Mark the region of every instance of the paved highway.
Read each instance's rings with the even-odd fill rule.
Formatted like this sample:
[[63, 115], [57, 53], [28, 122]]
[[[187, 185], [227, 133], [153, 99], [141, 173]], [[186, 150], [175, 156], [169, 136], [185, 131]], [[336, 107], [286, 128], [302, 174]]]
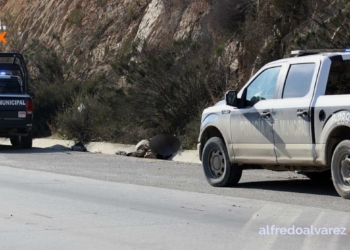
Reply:
[[292, 173], [276, 173], [268, 171], [246, 171], [238, 188], [224, 189], [212, 188], [206, 183], [200, 165], [131, 158], [119, 156], [72, 152], [64, 150], [41, 149], [25, 150], [15, 150], [7, 146], [0, 146], [0, 249], [247, 249], [347, 249], [350, 242], [350, 235], [262, 235], [258, 233], [265, 226], [288, 227], [347, 227], [346, 234], [350, 229], [350, 202], [339, 197], [334, 190], [331, 182], [317, 183]]

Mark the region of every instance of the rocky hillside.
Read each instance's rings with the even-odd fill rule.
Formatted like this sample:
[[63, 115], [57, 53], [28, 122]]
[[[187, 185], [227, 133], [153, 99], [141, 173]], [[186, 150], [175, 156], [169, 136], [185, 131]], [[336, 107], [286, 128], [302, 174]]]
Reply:
[[[11, 45], [4, 49], [23, 51], [33, 38], [38, 39], [56, 50], [63, 47], [64, 56], [92, 71], [106, 71], [110, 70], [108, 59], [118, 54], [125, 44], [138, 41], [140, 50], [144, 42], [156, 48], [167, 46], [174, 40], [189, 38], [211, 47], [220, 46], [245, 56], [250, 60], [242, 61], [238, 55], [232, 62], [235, 69], [242, 68], [253, 71], [266, 61], [287, 55], [289, 48], [314, 47], [319, 45], [334, 46], [344, 46], [346, 37], [349, 5], [347, 0], [336, 0], [331, 2], [327, 0], [270, 0], [264, 1], [254, 0], [102, 0], [0, 0], [1, 19], [6, 21], [7, 25], [10, 30], [8, 36]], [[329, 41], [325, 43], [318, 41], [314, 44], [313, 37], [327, 37]], [[262, 61], [258, 57], [265, 54], [272, 55]], [[242, 78], [247, 78], [249, 74]]]
[[1, 12], [10, 30], [8, 36], [10, 42], [17, 50], [22, 51], [33, 38], [39, 39], [49, 46], [58, 49], [60, 45], [65, 47], [65, 57], [72, 57], [75, 62], [83, 63], [97, 70], [106, 70], [108, 59], [118, 53], [123, 44], [139, 40], [141, 47], [144, 41], [153, 46], [164, 46], [171, 43], [173, 39], [178, 39], [190, 37], [201, 41], [211, 43], [213, 39], [214, 34], [209, 25], [209, 18], [211, 6], [211, 0], [178, 0], [174, 1], [162, 0], [62, 0], [8, 0], [1, 3]]
[[[350, 5], [348, 0], [170, 0], [0, 0], [1, 22], [8, 27], [7, 45], [0, 44], [0, 51], [18, 51], [24, 53], [29, 63], [32, 89], [37, 93], [36, 108], [36, 136], [57, 133], [70, 139], [133, 142], [161, 133], [178, 134], [188, 146], [195, 145], [198, 134], [200, 112], [207, 106], [219, 101], [227, 89], [237, 88], [241, 85], [266, 62], [287, 56], [292, 49], [333, 48], [349, 47]], [[78, 113], [76, 108], [83, 103], [86, 111]]]

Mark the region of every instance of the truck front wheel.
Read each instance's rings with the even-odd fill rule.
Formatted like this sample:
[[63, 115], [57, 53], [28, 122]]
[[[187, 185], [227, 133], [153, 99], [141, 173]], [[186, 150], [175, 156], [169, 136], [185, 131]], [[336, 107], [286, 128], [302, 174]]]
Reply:
[[205, 145], [203, 150], [202, 159], [203, 169], [208, 182], [215, 187], [229, 187], [234, 186], [238, 183], [241, 178], [242, 174], [242, 167], [236, 164], [231, 164], [228, 154], [226, 146], [221, 138], [215, 137], [209, 139]]
[[31, 132], [29, 135], [25, 137], [21, 137], [21, 143], [22, 147], [27, 149], [32, 148], [32, 143], [33, 139], [32, 134]]
[[338, 194], [342, 197], [346, 199], [350, 199], [350, 140], [345, 140], [338, 144], [338, 145], [334, 151], [331, 163], [331, 168], [333, 183]]

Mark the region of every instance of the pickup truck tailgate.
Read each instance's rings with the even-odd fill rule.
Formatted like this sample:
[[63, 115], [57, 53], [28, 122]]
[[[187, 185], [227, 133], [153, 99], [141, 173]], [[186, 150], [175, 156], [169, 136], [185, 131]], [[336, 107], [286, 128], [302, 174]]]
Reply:
[[26, 124], [27, 116], [28, 115], [26, 111], [27, 107], [27, 102], [30, 98], [31, 97], [25, 95], [21, 96], [15, 96], [11, 97], [11, 96], [0, 95], [0, 127], [22, 126]]

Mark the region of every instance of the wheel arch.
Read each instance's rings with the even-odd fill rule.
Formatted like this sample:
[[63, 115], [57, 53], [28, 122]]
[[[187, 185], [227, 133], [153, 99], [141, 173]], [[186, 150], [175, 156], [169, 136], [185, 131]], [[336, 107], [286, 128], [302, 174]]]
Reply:
[[350, 140], [350, 126], [346, 124], [343, 125], [340, 125], [336, 126], [330, 131], [326, 141], [325, 152], [325, 157], [326, 163], [329, 167], [330, 166], [332, 158], [333, 153], [335, 149], [341, 141], [346, 140]]
[[216, 126], [210, 125], [207, 127], [201, 132], [199, 140], [200, 144], [199, 156], [201, 160], [202, 159], [202, 155], [203, 149], [206, 143], [210, 138], [215, 137], [221, 138], [226, 146], [227, 148], [227, 144], [226, 142], [222, 132]]

